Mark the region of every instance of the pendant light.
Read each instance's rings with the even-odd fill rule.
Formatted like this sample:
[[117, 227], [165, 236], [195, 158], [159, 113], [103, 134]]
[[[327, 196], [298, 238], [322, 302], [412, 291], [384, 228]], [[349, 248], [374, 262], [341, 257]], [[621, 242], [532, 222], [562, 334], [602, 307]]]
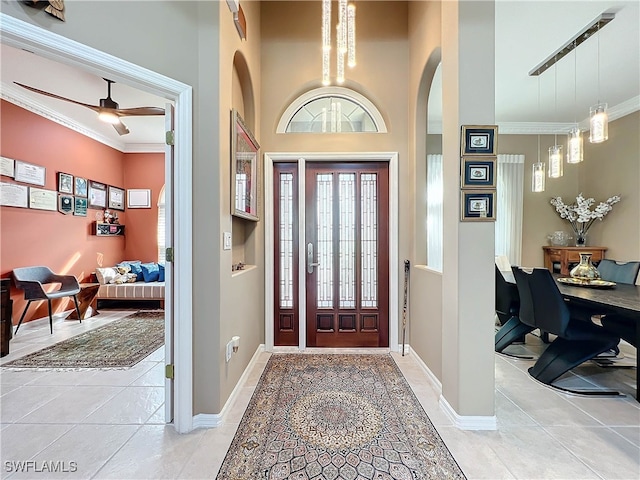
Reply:
[[[341, 84], [345, 82], [345, 61], [350, 68], [356, 66], [355, 7], [353, 4], [348, 4], [346, 0], [338, 0], [338, 22], [335, 27], [336, 31], [336, 83]], [[322, 81], [323, 85], [330, 85], [331, 81], [330, 76], [330, 67], [332, 43], [331, 32], [331, 0], [322, 0]]]
[[574, 41], [574, 105], [574, 126], [570, 131], [568, 135], [567, 154], [567, 163], [572, 164], [583, 162], [583, 141], [581, 132], [576, 118], [577, 102], [577, 63], [576, 42]]
[[[549, 165], [548, 174], [550, 178], [559, 178], [563, 176], [563, 160], [562, 145], [559, 145], [557, 141], [557, 133], [554, 136], [554, 145], [549, 148], [549, 160], [548, 158]], [[554, 64], [554, 114], [557, 114], [557, 68]]]
[[607, 104], [600, 101], [600, 32], [599, 34], [600, 26], [598, 23], [597, 38], [597, 73], [598, 103], [590, 108], [590, 132], [589, 141], [592, 143], [602, 143], [608, 139], [608, 125]]
[[[544, 192], [545, 188], [545, 164], [540, 161], [540, 134], [538, 134], [537, 142], [538, 148], [537, 158], [537, 162], [532, 165], [532, 179], [531, 190], [535, 193]], [[538, 75], [538, 114], [540, 110], [540, 78]]]

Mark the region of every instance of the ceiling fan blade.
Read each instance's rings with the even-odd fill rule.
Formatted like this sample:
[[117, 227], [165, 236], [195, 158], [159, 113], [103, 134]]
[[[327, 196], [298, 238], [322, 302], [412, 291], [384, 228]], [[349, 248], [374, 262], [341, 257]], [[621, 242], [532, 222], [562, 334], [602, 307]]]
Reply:
[[113, 126], [119, 135], [125, 135], [131, 132], [129, 130], [122, 122], [118, 122], [120, 123], [113, 124]]
[[116, 115], [121, 116], [141, 116], [162, 115], [166, 114], [164, 108], [156, 107], [134, 107], [136, 108], [115, 109], [113, 110]]
[[48, 92], [41, 90], [22, 84], [18, 82], [13, 82], [16, 84], [26, 89], [42, 95], [48, 96], [54, 98], [65, 101], [82, 106], [86, 107], [94, 111], [99, 112], [100, 107], [83, 103], [64, 97]]

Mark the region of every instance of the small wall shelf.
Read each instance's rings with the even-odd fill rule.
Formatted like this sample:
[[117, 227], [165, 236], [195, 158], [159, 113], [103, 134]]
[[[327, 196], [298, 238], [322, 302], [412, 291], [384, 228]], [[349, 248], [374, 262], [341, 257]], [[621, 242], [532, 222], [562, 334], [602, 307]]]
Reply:
[[110, 224], [106, 223], [96, 222], [94, 226], [94, 234], [98, 236], [124, 236], [125, 226], [120, 224]]

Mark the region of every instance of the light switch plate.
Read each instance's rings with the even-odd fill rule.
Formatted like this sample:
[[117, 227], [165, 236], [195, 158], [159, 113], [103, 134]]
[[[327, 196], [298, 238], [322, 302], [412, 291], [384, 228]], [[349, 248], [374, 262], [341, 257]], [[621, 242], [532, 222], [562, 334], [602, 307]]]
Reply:
[[232, 236], [231, 232], [223, 232], [223, 250], [231, 250], [232, 246]]

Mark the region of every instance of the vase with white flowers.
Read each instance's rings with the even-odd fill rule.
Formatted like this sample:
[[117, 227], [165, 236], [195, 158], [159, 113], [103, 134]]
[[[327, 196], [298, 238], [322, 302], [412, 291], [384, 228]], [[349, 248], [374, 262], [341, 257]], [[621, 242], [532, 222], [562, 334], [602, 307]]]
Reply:
[[553, 197], [550, 202], [554, 206], [560, 217], [569, 222], [576, 236], [576, 246], [584, 246], [586, 243], [586, 235], [588, 230], [596, 219], [602, 221], [605, 215], [611, 211], [613, 205], [621, 200], [620, 195], [615, 195], [600, 203], [591, 211], [591, 207], [595, 202], [594, 198], [586, 198], [580, 193], [576, 198], [576, 203], [567, 205], [563, 202], [561, 197]]

